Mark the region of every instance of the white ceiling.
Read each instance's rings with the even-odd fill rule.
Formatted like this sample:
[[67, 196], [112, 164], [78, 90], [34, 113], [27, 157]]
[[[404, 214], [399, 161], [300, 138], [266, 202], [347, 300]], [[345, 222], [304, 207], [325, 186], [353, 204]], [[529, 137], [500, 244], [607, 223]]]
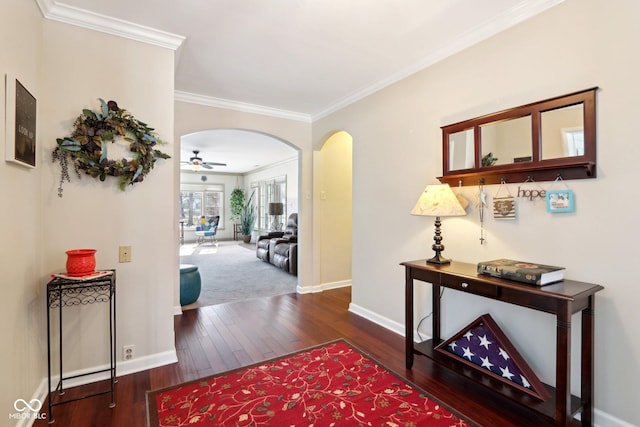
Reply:
[[[36, 0], [45, 17], [176, 49], [176, 99], [222, 106], [310, 122], [361, 98], [562, 2], [556, 0], [269, 0]], [[202, 156], [206, 161], [233, 163], [223, 158], [229, 147], [209, 152], [208, 146], [201, 146]], [[216, 139], [208, 134], [205, 139], [188, 141], [195, 146]], [[223, 140], [229, 141], [234, 137], [226, 130]], [[265, 160], [256, 158], [255, 163], [265, 164]]]
[[[181, 141], [181, 161], [187, 161], [194, 156], [193, 150], [200, 150], [198, 156], [205, 162], [225, 163], [227, 166], [214, 166], [208, 172], [218, 172], [242, 174], [289, 159], [296, 157], [297, 150], [275, 138], [261, 133], [234, 129], [215, 129], [182, 136]], [[182, 163], [181, 169], [190, 171], [190, 165]]]

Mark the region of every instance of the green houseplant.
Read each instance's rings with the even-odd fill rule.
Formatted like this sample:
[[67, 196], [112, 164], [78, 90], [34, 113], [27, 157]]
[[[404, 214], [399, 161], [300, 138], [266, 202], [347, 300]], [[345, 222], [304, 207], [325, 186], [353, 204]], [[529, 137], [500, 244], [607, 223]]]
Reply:
[[244, 209], [245, 199], [245, 191], [240, 188], [235, 188], [231, 193], [230, 198], [230, 202], [231, 220], [235, 222], [239, 220], [241, 216]]
[[240, 232], [243, 236], [243, 243], [250, 243], [252, 233], [256, 218], [255, 206], [253, 205], [252, 200], [254, 194], [253, 192], [244, 205], [240, 217]]

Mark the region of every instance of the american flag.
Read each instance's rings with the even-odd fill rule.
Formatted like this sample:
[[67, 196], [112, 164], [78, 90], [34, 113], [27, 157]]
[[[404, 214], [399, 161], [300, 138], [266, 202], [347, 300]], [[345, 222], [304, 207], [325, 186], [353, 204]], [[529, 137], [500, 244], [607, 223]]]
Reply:
[[499, 376], [531, 390], [531, 385], [529, 381], [515, 363], [511, 356], [499, 344], [498, 340], [484, 322], [472, 326], [446, 346], [446, 350]]

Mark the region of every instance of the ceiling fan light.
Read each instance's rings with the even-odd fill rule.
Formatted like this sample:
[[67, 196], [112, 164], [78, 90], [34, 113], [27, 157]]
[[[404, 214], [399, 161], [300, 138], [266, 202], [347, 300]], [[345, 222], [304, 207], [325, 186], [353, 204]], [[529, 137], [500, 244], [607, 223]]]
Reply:
[[197, 163], [192, 163], [191, 166], [191, 170], [195, 172], [196, 172], [200, 171], [202, 167], [201, 164]]

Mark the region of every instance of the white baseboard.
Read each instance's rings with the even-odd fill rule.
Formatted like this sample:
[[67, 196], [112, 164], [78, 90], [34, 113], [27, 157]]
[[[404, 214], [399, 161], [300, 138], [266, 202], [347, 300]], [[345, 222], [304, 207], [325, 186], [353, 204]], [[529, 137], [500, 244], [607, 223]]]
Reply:
[[296, 289], [297, 293], [302, 294], [315, 293], [322, 292], [326, 290], [334, 289], [351, 286], [351, 280], [344, 280], [346, 281], [329, 282], [313, 286], [302, 286], [298, 285]]
[[405, 329], [404, 324], [399, 323], [376, 313], [366, 309], [354, 303], [350, 303], [349, 307], [349, 311], [367, 319], [402, 336], [406, 335], [405, 334]]
[[[349, 311], [375, 323], [404, 337], [405, 335], [405, 328], [404, 324], [394, 321], [351, 302], [349, 306]], [[594, 427], [638, 427], [640, 426], [635, 426], [598, 409], [594, 409]], [[418, 342], [422, 341], [421, 337], [417, 334], [417, 330], [413, 331], [414, 342]]]
[[352, 285], [351, 280], [346, 280], [342, 281], [332, 282], [322, 284], [323, 290], [337, 289], [340, 288], [344, 287], [348, 287]]
[[121, 376], [143, 371], [154, 368], [171, 364], [178, 362], [177, 354], [175, 349], [156, 354], [133, 359], [128, 361], [118, 362], [117, 375]]
[[594, 409], [594, 426], [597, 427], [639, 427], [615, 417], [607, 413], [597, 409]]
[[[143, 371], [157, 367], [178, 362], [176, 350], [172, 350], [164, 352], [155, 354], [117, 363], [116, 370], [117, 377]], [[89, 375], [64, 381], [64, 387], [69, 388], [109, 379], [109, 372], [101, 372], [94, 375]], [[48, 378], [44, 377], [41, 381], [30, 402], [37, 398], [43, 405], [48, 395]], [[109, 369], [109, 365], [102, 365], [96, 367], [65, 373], [65, 377], [80, 375], [90, 372], [106, 369]], [[38, 414], [35, 413], [28, 417], [18, 420], [16, 427], [31, 427]], [[52, 376], [52, 387], [55, 388], [59, 380], [59, 375]], [[44, 414], [47, 408], [45, 407], [39, 411]]]
[[[26, 411], [19, 413], [9, 415], [14, 415], [23, 417], [25, 418], [19, 418], [14, 427], [31, 427], [35, 421], [38, 417], [47, 418], [46, 409], [43, 410], [44, 406], [38, 411]], [[40, 383], [38, 387], [29, 401], [30, 404], [37, 400], [40, 404], [44, 405], [47, 395], [47, 378], [43, 378]]]
[[[171, 350], [164, 352], [136, 358], [126, 361], [117, 362], [116, 369], [116, 376], [118, 377], [178, 362], [176, 350]], [[74, 387], [108, 379], [110, 378], [109, 371], [70, 379], [64, 381], [64, 388]], [[65, 372], [65, 377], [71, 377], [84, 374], [91, 372], [109, 369], [109, 364], [103, 365], [71, 372]], [[59, 375], [52, 378], [52, 385], [58, 383]], [[45, 394], [46, 392], [46, 384], [45, 386]]]

